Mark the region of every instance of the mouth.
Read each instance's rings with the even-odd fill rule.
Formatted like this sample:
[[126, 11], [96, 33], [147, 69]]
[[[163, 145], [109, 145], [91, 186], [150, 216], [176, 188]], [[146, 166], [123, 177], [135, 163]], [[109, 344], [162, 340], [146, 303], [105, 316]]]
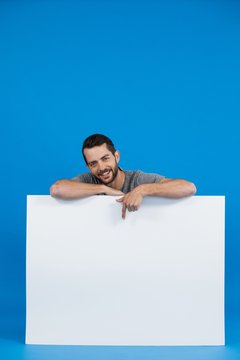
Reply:
[[100, 177], [104, 179], [107, 179], [109, 176], [111, 172], [111, 170], [109, 169], [107, 169], [105, 170], [99, 174]]

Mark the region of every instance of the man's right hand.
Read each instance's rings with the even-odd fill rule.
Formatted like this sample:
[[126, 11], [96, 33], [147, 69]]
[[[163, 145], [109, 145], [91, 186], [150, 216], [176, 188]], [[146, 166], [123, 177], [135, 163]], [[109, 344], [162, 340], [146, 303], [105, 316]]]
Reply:
[[122, 196], [125, 194], [122, 191], [115, 189], [105, 185], [104, 188], [103, 193], [110, 196]]

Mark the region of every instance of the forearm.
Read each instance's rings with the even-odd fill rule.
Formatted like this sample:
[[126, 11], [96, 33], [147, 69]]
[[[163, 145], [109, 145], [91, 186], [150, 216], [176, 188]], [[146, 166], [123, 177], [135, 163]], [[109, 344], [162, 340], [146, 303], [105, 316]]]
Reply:
[[64, 199], [75, 199], [88, 196], [102, 194], [105, 192], [105, 185], [97, 184], [80, 183], [72, 180], [60, 180], [51, 186], [50, 191], [51, 196]]
[[196, 188], [194, 184], [188, 181], [180, 179], [173, 180], [171, 179], [164, 181], [159, 182], [161, 183], [145, 184], [139, 185], [136, 189], [144, 196], [158, 196], [168, 198], [180, 198], [193, 195], [196, 193]]

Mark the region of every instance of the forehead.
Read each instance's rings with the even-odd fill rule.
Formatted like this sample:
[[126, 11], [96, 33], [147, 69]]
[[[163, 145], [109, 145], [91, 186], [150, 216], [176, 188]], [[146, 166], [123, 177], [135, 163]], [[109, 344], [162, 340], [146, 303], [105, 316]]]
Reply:
[[88, 163], [93, 161], [97, 161], [103, 157], [104, 156], [108, 154], [112, 155], [112, 154], [108, 149], [106, 145], [107, 144], [102, 144], [102, 145], [91, 148], [90, 149], [86, 148], [84, 150], [84, 154]]

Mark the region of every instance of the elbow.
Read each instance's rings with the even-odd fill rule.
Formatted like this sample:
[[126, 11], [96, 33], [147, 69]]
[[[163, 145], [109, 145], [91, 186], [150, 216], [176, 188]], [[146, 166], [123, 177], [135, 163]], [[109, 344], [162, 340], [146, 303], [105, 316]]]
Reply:
[[189, 185], [189, 190], [190, 194], [188, 195], [192, 196], [196, 194], [197, 190], [197, 189], [194, 183], [191, 182]]
[[53, 197], [61, 197], [61, 183], [62, 182], [58, 181], [57, 182], [53, 184], [50, 188], [50, 195]]

